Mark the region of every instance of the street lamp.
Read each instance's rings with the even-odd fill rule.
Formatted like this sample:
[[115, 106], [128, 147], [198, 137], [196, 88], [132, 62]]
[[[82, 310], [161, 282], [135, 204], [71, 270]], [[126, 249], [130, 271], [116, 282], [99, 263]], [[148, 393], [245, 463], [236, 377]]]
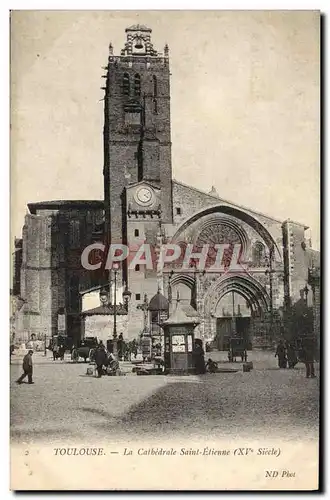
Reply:
[[[114, 320], [114, 334], [116, 333], [117, 327], [116, 321], [117, 311], [117, 273], [119, 269], [119, 265], [114, 264], [113, 268], [114, 272], [114, 302], [113, 306]], [[109, 298], [109, 293], [107, 289], [110, 287], [110, 283], [100, 290], [100, 301], [102, 305], [111, 308], [111, 304]], [[132, 294], [129, 290], [126, 283], [125, 285], [125, 289], [122, 295], [125, 306], [126, 312], [128, 312], [128, 304], [130, 300]]]
[[117, 336], [117, 302], [116, 298], [117, 290], [117, 274], [119, 269], [119, 265], [118, 263], [114, 263], [112, 267], [114, 272], [114, 305], [113, 309], [114, 315], [114, 322], [113, 337], [116, 338]]
[[108, 293], [105, 289], [101, 289], [100, 294], [100, 300], [103, 306], [104, 304], [104, 306], [108, 305], [109, 301]]
[[149, 333], [148, 326], [148, 311], [149, 301], [146, 293], [144, 296], [144, 300], [142, 304], [137, 305], [137, 309], [142, 310], [144, 315], [143, 320], [144, 318], [144, 322], [143, 333], [145, 334]]
[[128, 304], [131, 298], [132, 293], [128, 290], [127, 283], [125, 286], [125, 289], [123, 293], [123, 298], [127, 311], [128, 309]]

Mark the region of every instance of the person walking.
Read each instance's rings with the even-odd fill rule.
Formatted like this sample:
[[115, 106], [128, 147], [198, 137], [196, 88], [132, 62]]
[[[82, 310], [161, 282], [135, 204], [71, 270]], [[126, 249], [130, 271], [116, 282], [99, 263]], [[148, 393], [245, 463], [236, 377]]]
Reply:
[[59, 347], [56, 342], [55, 346], [54, 344], [53, 347], [53, 360], [56, 361], [58, 359], [59, 355]]
[[202, 341], [201, 339], [195, 339], [194, 349], [193, 352], [193, 356], [195, 371], [196, 374], [203, 374], [206, 372], [204, 355], [204, 351]]
[[278, 357], [278, 364], [279, 368], [287, 368], [287, 362], [285, 344], [284, 346], [283, 340], [280, 340], [276, 350], [275, 357]]
[[59, 353], [60, 360], [64, 361], [65, 349], [65, 347], [62, 343], [59, 348], [58, 355]]
[[305, 364], [306, 370], [306, 378], [316, 378], [314, 365], [315, 355], [315, 339], [311, 337], [306, 337], [308, 338], [303, 339], [302, 344], [301, 356], [302, 360]]
[[23, 373], [16, 382], [17, 384], [21, 384], [25, 377], [28, 377], [28, 382], [29, 384], [33, 384], [32, 378], [33, 370], [33, 364], [32, 359], [33, 351], [29, 350], [27, 354], [24, 356], [23, 361], [22, 368], [23, 366]]
[[107, 357], [106, 352], [104, 346], [102, 342], [101, 341], [95, 351], [94, 358], [98, 375], [98, 378], [102, 378], [101, 377], [103, 373], [103, 367], [107, 362]]

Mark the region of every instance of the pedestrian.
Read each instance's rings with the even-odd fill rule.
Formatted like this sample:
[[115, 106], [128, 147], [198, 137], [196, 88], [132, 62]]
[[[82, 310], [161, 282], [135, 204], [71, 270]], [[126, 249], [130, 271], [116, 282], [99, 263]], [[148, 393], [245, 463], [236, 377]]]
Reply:
[[120, 333], [118, 339], [117, 343], [118, 353], [118, 357], [121, 362], [124, 352], [124, 346], [123, 333]]
[[207, 372], [212, 373], [216, 373], [218, 368], [218, 364], [215, 362], [210, 358], [209, 358], [207, 362], [205, 367]]
[[315, 339], [312, 337], [307, 337], [303, 339], [302, 344], [301, 356], [302, 360], [305, 364], [306, 370], [306, 378], [315, 378], [315, 370], [314, 366], [315, 352]]
[[124, 361], [130, 361], [131, 351], [130, 346], [130, 342], [124, 342]]
[[195, 342], [193, 354], [195, 371], [196, 374], [204, 374], [206, 370], [205, 366], [204, 351], [203, 347], [202, 342], [200, 339], [196, 339]]
[[286, 342], [286, 351], [287, 355], [288, 367], [289, 369], [293, 369], [297, 363], [298, 361], [295, 349], [293, 345], [289, 342]]
[[61, 360], [64, 361], [65, 349], [64, 345], [62, 345], [59, 347], [59, 351], [58, 353]]
[[137, 342], [134, 338], [131, 344], [131, 352], [133, 353], [135, 360], [137, 356]]
[[114, 354], [112, 353], [109, 354], [108, 363], [108, 368], [109, 366], [108, 373], [110, 375], [117, 375], [117, 374], [119, 370], [119, 363]]
[[59, 347], [56, 343], [54, 346], [53, 344], [53, 360], [56, 361], [54, 360], [58, 359], [59, 355]]
[[27, 354], [24, 356], [23, 361], [22, 368], [23, 366], [23, 372], [24, 372], [21, 376], [16, 382], [17, 384], [21, 384], [25, 377], [27, 376], [28, 378], [28, 382], [29, 384], [33, 384], [32, 378], [33, 372], [33, 366], [32, 359], [33, 351], [29, 350]]
[[279, 368], [287, 368], [287, 364], [286, 351], [285, 346], [282, 339], [279, 342], [279, 343], [276, 350], [275, 357], [278, 357], [278, 364]]
[[95, 351], [94, 358], [98, 375], [98, 378], [102, 378], [101, 377], [103, 373], [103, 367], [107, 362], [107, 357], [106, 352], [104, 346], [102, 342], [101, 341]]

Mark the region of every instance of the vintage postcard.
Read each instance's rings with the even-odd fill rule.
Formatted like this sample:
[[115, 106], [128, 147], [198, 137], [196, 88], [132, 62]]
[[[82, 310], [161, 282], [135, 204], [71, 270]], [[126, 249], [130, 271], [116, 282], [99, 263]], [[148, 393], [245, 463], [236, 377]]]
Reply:
[[320, 11], [11, 11], [11, 204], [12, 268], [10, 337], [11, 483], [12, 490], [245, 490], [319, 490], [320, 312]]

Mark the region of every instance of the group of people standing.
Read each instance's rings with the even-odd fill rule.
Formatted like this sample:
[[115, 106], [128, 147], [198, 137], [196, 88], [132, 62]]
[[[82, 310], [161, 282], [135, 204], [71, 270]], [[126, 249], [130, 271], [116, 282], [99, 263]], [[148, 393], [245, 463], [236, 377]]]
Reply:
[[289, 342], [285, 342], [285, 344], [283, 340], [279, 340], [276, 351], [274, 356], [278, 358], [278, 364], [279, 368], [287, 368], [293, 369], [297, 363], [298, 359], [294, 346]]
[[118, 337], [116, 333], [113, 335], [113, 339], [107, 340], [107, 347], [108, 351], [118, 355], [119, 361], [130, 361], [133, 354], [136, 359], [138, 349], [138, 345], [135, 339], [129, 342], [126, 342], [123, 337], [123, 333], [120, 333]]
[[278, 359], [278, 365], [280, 369], [286, 368], [293, 369], [298, 362], [299, 361], [304, 362], [306, 369], [306, 378], [315, 378], [315, 370], [314, 366], [315, 354], [315, 342], [313, 338], [307, 338], [300, 341], [300, 345], [296, 348], [293, 344], [288, 341], [285, 342], [282, 340], [279, 341], [275, 354]]
[[52, 348], [53, 355], [53, 359], [54, 361], [58, 359], [62, 360], [62, 361], [64, 360], [65, 350], [66, 350], [64, 345], [59, 345], [55, 344]]

